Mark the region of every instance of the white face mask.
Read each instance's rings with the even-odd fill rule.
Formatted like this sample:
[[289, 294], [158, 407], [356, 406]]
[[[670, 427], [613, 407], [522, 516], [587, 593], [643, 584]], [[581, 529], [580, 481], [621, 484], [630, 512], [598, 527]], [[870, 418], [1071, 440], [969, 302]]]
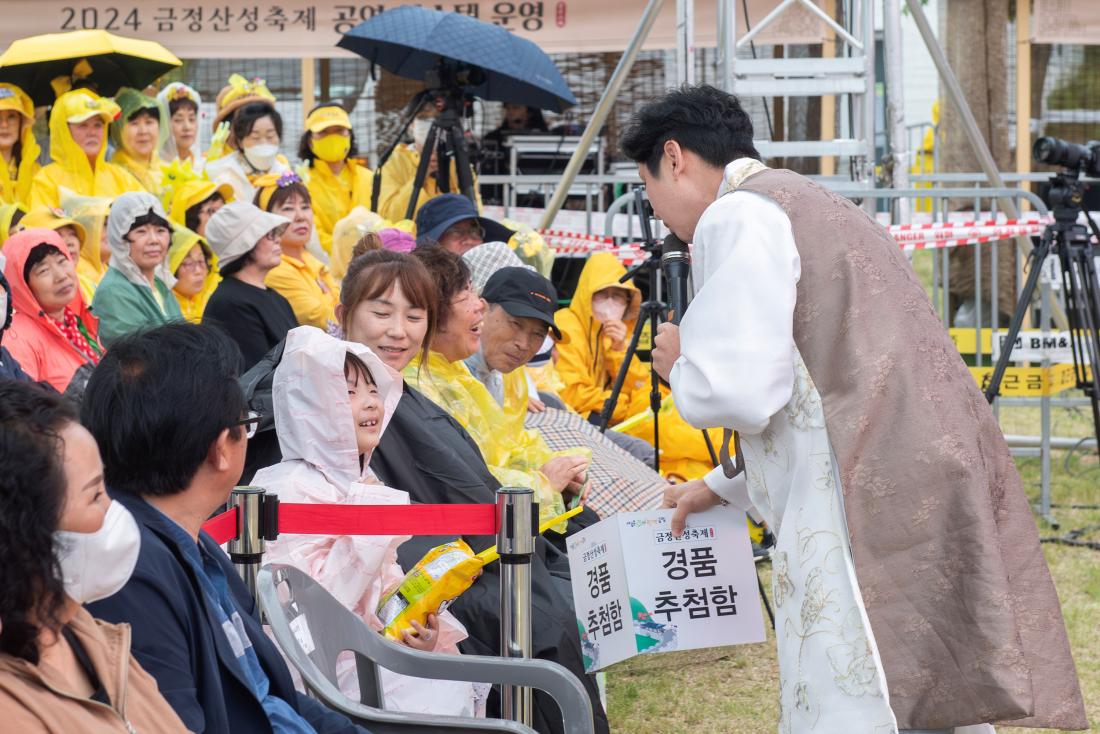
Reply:
[[427, 139], [427, 137], [433, 122], [432, 118], [415, 119], [412, 125], [412, 134], [414, 139], [414, 143], [417, 149], [422, 151]]
[[274, 144], [260, 144], [243, 150], [243, 155], [250, 165], [260, 171], [269, 171], [274, 165], [279, 152], [279, 146]]
[[594, 318], [601, 323], [606, 323], [609, 321], [622, 321], [626, 312], [627, 304], [620, 300], [608, 295], [598, 293], [593, 295], [592, 302], [592, 313]]
[[140, 550], [140, 531], [131, 513], [120, 502], [112, 501], [106, 513], [101, 528], [93, 533], [79, 533], [59, 530], [55, 534], [59, 547], [58, 554], [64, 589], [68, 595], [81, 604], [97, 601], [113, 595], [123, 588], [132, 575]]

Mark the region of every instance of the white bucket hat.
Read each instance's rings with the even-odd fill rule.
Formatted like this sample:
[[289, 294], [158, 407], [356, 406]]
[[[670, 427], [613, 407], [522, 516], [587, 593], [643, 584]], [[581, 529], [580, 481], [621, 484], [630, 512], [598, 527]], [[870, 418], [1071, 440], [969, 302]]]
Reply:
[[290, 220], [282, 216], [266, 212], [248, 202], [232, 202], [220, 208], [207, 223], [205, 231], [206, 240], [218, 258], [218, 266], [223, 268], [242, 257], [252, 250], [265, 235], [279, 227], [291, 224]]

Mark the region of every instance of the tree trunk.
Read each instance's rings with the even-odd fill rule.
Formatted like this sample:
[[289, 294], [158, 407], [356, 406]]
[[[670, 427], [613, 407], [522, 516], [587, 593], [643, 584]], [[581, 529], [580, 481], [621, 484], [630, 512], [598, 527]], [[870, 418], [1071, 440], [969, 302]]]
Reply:
[[[940, 11], [946, 33], [942, 41], [949, 62], [956, 75], [980, 132], [989, 147], [998, 169], [1004, 171], [1013, 169], [1008, 121], [1008, 40], [1006, 31], [1009, 17], [1009, 0], [941, 0]], [[964, 131], [961, 113], [949, 102], [941, 84], [941, 96], [944, 100], [938, 137], [941, 148], [938, 159], [942, 172], [981, 172], [981, 167]], [[975, 294], [974, 248], [981, 245], [957, 247], [950, 255], [950, 310], [953, 315], [960, 304], [973, 299]], [[1013, 310], [1015, 298], [1015, 245], [1011, 241], [998, 244], [998, 296], [1001, 325], [1005, 325]], [[983, 323], [989, 321], [990, 268], [992, 251], [988, 247], [982, 254]], [[960, 201], [956, 207], [969, 206]]]

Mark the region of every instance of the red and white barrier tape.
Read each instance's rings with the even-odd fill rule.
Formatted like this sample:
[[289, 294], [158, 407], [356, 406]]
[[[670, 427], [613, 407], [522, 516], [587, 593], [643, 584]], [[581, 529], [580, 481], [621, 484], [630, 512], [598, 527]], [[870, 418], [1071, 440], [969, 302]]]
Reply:
[[[1047, 224], [1046, 220], [990, 220], [948, 222], [902, 225], [892, 225], [887, 228], [893, 238], [904, 251], [948, 248], [1003, 240], [1021, 236], [1033, 236], [1041, 234]], [[630, 266], [644, 260], [645, 254], [637, 245], [631, 244], [616, 246], [611, 238], [558, 230], [538, 230], [557, 255], [568, 256], [585, 256], [595, 252], [612, 252], [626, 265]]]

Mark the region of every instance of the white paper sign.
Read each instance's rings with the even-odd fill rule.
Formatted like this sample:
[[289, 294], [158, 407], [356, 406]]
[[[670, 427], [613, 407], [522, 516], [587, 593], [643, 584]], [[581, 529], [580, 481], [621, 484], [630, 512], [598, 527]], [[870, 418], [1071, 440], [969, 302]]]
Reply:
[[[1073, 363], [1073, 356], [1070, 331], [1045, 332], [1029, 330], [1018, 335], [1011, 353], [1011, 362], [1040, 362], [1049, 357], [1052, 364]], [[1007, 332], [998, 331], [992, 342], [992, 358], [995, 362], [999, 358], [1007, 340]]]
[[586, 671], [595, 671], [638, 654], [684, 650], [764, 641], [765, 636], [754, 563], [744, 515], [723, 506], [690, 516], [683, 536], [673, 537], [671, 529], [672, 510], [620, 513], [567, 538], [575, 606]]

